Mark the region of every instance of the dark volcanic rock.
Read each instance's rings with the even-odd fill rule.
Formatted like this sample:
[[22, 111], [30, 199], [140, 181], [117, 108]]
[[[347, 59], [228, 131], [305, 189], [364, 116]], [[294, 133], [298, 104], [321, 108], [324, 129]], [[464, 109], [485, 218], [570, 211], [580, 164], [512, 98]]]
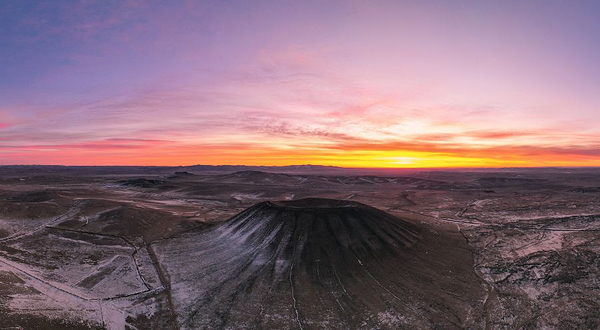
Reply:
[[31, 191], [33, 192], [28, 192], [12, 196], [9, 200], [13, 202], [34, 203], [47, 202], [59, 197], [57, 193], [50, 191]]
[[174, 179], [187, 178], [195, 176], [195, 174], [185, 171], [176, 171], [173, 175], [168, 177], [170, 179]]
[[356, 202], [321, 199], [304, 199], [295, 201], [271, 202], [260, 203], [234, 217], [224, 225], [224, 231], [238, 244], [249, 248], [266, 241], [270, 241], [270, 248], [273, 252], [277, 249], [281, 250], [284, 257], [299, 266], [309, 269], [317, 262], [326, 260], [346, 266], [361, 259], [380, 258], [397, 254], [400, 251], [406, 250], [416, 242], [419, 230], [413, 225], [372, 207]]
[[119, 183], [125, 186], [129, 186], [143, 188], [150, 188], [159, 186], [165, 183], [163, 182], [165, 181], [152, 179], [138, 178], [139, 179], [134, 179], [122, 180], [117, 183]]
[[319, 199], [305, 199], [296, 201], [262, 202], [238, 214], [222, 225], [202, 232], [188, 233], [174, 239], [153, 245], [170, 279], [174, 307], [177, 311], [179, 325], [184, 329], [371, 329], [480, 327], [480, 306], [483, 294], [481, 284], [473, 272], [471, 255], [462, 238], [429, 231], [377, 209], [356, 202]]

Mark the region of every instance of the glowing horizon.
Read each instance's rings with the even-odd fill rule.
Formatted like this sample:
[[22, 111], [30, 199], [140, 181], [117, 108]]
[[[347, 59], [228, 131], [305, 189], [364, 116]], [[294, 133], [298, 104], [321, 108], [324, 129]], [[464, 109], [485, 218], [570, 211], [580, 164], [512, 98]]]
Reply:
[[2, 42], [0, 76], [0, 164], [105, 165], [291, 165], [304, 164], [383, 168], [600, 166], [600, 74], [599, 3], [592, 1], [571, 2], [533, 0], [524, 2], [434, 1], [421, 2], [385, 1], [280, 2], [254, 1], [233, 2], [185, 1], [163, 4], [146, 1], [91, 1], [63, 4], [50, 1], [16, 1], [0, 3], [0, 38]]

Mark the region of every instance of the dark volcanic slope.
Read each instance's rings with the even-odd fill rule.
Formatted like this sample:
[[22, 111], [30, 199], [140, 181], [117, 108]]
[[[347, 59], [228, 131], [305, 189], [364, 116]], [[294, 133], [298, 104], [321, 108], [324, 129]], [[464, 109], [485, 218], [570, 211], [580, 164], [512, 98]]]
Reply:
[[320, 199], [305, 199], [294, 201], [260, 203], [244, 211], [218, 227], [199, 233], [192, 233], [156, 244], [155, 249], [171, 281], [173, 301], [181, 327], [186, 329], [209, 328], [259, 329], [272, 328], [313, 329], [317, 328], [354, 329], [440, 328], [479, 327], [478, 318], [483, 289], [473, 272], [470, 254], [458, 238], [428, 231], [377, 209], [355, 202]]
[[418, 228], [377, 209], [359, 203], [324, 199], [304, 199], [299, 201], [269, 202], [259, 203], [236, 216], [224, 225], [225, 235], [229, 235], [234, 242], [248, 248], [253, 248], [268, 242], [265, 252], [272, 256], [280, 249], [281, 256], [299, 266], [311, 268], [317, 262], [338, 263], [345, 266], [360, 259], [379, 258], [394, 254], [399, 250], [405, 250], [414, 244], [418, 238]]

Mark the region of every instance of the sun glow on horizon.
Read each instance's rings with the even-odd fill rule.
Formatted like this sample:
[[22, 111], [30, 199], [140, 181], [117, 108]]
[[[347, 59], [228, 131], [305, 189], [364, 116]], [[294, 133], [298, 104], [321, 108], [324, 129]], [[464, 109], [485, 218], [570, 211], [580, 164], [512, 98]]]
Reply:
[[280, 165], [306, 164], [392, 168], [579, 166], [600, 166], [600, 127], [598, 123], [600, 68], [596, 63], [600, 55], [598, 3], [587, 2], [577, 6], [554, 1], [531, 1], [515, 4], [475, 2], [463, 7], [439, 0], [433, 5], [404, 1], [285, 2], [219, 3], [189, 0], [180, 5], [132, 1], [106, 2], [94, 0], [67, 6], [53, 1], [8, 4], [0, 14], [3, 65], [0, 70], [0, 164], [133, 165], [178, 165], [203, 164]]

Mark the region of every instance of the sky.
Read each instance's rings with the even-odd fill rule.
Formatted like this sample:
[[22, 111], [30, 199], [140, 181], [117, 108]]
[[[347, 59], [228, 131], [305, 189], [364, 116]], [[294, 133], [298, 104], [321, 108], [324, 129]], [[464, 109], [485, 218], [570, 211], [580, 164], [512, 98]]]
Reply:
[[600, 166], [600, 2], [592, 0], [558, 1], [322, 1], [156, 1], [124, 0], [52, 1], [2, 0], [0, 8], [0, 164], [125, 165], [171, 165], [216, 164], [266, 165], [314, 164], [353, 167], [479, 167]]

